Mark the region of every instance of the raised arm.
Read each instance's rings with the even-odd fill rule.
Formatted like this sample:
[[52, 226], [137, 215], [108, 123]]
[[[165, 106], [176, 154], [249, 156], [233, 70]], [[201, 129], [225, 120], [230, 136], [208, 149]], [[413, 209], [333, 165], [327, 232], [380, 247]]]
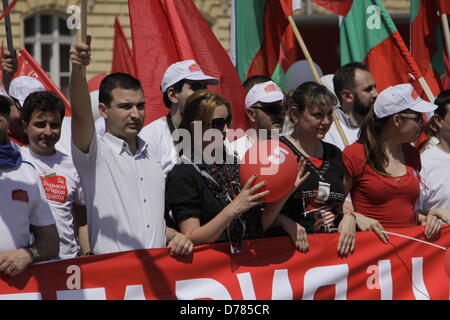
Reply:
[[89, 150], [92, 139], [95, 133], [95, 125], [91, 107], [90, 96], [86, 77], [82, 70], [84, 66], [88, 66], [90, 62], [91, 51], [90, 48], [91, 37], [88, 36], [87, 44], [79, 43], [72, 45], [71, 52], [72, 72], [70, 82], [70, 97], [72, 108], [72, 140], [76, 147], [86, 154]]

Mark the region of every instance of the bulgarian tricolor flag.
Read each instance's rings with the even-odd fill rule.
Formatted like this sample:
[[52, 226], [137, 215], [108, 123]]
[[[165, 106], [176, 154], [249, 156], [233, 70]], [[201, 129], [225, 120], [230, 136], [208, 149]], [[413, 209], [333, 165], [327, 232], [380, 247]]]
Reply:
[[249, 77], [255, 75], [265, 75], [271, 77], [281, 88], [285, 88], [285, 75], [289, 67], [294, 63], [299, 60], [300, 54], [300, 50], [294, 36], [292, 28], [289, 24], [287, 17], [291, 15], [294, 10], [301, 8], [301, 0], [260, 0], [256, 1], [244, 0], [232, 0], [231, 55], [234, 62], [240, 78], [243, 81]]
[[417, 80], [422, 77], [421, 73], [383, 4], [381, 0], [312, 0], [316, 3], [343, 17], [340, 28], [340, 51], [341, 65], [354, 61], [364, 62], [368, 66], [377, 83], [377, 88], [379, 92], [389, 86], [404, 83], [411, 83], [422, 96], [423, 91]]
[[[444, 88], [444, 80], [448, 71], [446, 67], [442, 26], [440, 17], [438, 16], [439, 12], [444, 13], [439, 5], [439, 1], [431, 0], [411, 0], [411, 12], [410, 16], [411, 28], [411, 53], [417, 63], [420, 70], [435, 96], [439, 94]], [[445, 6], [444, 0], [443, 5]]]

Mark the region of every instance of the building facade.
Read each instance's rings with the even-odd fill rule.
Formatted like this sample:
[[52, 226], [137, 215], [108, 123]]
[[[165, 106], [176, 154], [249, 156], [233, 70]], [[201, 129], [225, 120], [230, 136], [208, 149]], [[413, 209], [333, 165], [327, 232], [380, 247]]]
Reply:
[[[69, 52], [71, 43], [76, 39], [76, 30], [71, 30], [67, 27], [75, 25], [73, 5], [79, 5], [79, 0], [19, 0], [10, 14], [15, 48], [26, 48], [42, 66], [56, 84], [67, 94], [70, 70]], [[93, 36], [92, 47], [92, 64], [88, 69], [88, 78], [101, 73], [109, 73], [111, 69], [112, 53], [114, 30], [114, 19], [118, 15], [131, 46], [131, 34], [127, 0], [88, 0], [88, 33]], [[230, 30], [231, 0], [193, 0], [208, 22], [216, 36], [226, 50], [230, 49]], [[311, 16], [330, 15], [327, 11], [313, 4], [308, 0], [304, 0], [302, 9], [295, 13], [300, 16]], [[409, 14], [409, 0], [383, 0], [390, 13]], [[0, 21], [0, 36], [6, 46], [4, 23]]]

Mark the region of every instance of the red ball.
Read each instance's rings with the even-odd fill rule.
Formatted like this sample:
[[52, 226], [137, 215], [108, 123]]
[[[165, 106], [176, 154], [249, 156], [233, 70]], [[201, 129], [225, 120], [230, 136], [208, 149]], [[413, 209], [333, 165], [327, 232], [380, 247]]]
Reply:
[[298, 171], [297, 166], [297, 161], [296, 157], [292, 151], [288, 146], [276, 139], [261, 141], [249, 149], [244, 156], [240, 165], [240, 180], [243, 187], [251, 176], [256, 175], [257, 177], [254, 185], [266, 180], [266, 186], [259, 189], [258, 193], [269, 190], [269, 194], [265, 197], [264, 201], [269, 203], [280, 199], [287, 195], [290, 191], [294, 189], [295, 182]]

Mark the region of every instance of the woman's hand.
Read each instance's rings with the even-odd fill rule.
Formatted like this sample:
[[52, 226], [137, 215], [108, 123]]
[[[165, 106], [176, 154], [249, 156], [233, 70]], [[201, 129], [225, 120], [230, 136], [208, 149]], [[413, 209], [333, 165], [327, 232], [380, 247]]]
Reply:
[[294, 191], [309, 177], [310, 173], [311, 172], [307, 172], [305, 173], [306, 162], [302, 157], [298, 162], [297, 166], [298, 170], [297, 176], [294, 184], [295, 186]]
[[266, 185], [266, 181], [261, 182], [252, 187], [252, 185], [256, 179], [256, 175], [254, 175], [248, 179], [244, 187], [241, 191], [231, 203], [227, 206], [230, 210], [233, 216], [243, 213], [247, 211], [251, 208], [255, 206], [264, 202], [264, 197], [269, 194], [269, 190], [258, 193], [256, 192]]
[[431, 239], [438, 234], [440, 229], [441, 223], [438, 217], [434, 214], [429, 213], [428, 215], [427, 213], [426, 220], [421, 224], [426, 226], [425, 229], [424, 234], [426, 239]]
[[308, 242], [307, 235], [305, 228], [291, 219], [285, 216], [281, 215], [278, 218], [278, 222], [281, 226], [288, 234], [293, 242], [296, 248], [301, 252], [305, 253], [309, 250], [309, 246]]
[[371, 231], [375, 232], [378, 236], [383, 242], [383, 243], [387, 243], [389, 239], [388, 236], [384, 233], [384, 229], [382, 225], [376, 220], [355, 212], [356, 218], [356, 223], [359, 230], [364, 231]]
[[338, 254], [341, 256], [346, 256], [354, 251], [355, 247], [356, 217], [352, 214], [344, 214], [342, 219], [339, 224], [338, 228], [340, 235], [338, 245]]

